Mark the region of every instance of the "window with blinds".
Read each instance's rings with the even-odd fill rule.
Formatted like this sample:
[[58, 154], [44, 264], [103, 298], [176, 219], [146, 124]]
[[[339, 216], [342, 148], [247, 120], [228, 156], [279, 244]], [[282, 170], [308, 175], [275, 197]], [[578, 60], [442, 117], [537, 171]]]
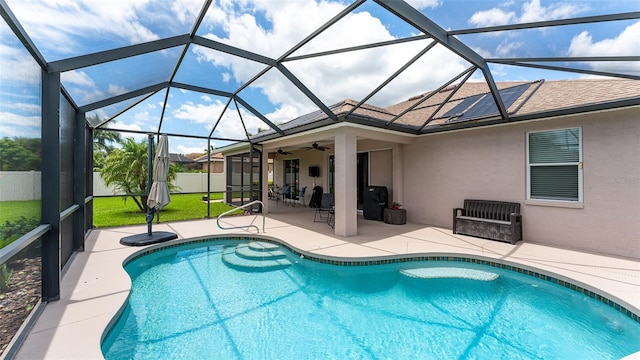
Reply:
[[581, 128], [570, 128], [528, 133], [527, 140], [528, 159], [527, 169], [528, 173], [527, 179], [528, 199], [537, 200], [548, 200], [582, 202], [582, 168]]

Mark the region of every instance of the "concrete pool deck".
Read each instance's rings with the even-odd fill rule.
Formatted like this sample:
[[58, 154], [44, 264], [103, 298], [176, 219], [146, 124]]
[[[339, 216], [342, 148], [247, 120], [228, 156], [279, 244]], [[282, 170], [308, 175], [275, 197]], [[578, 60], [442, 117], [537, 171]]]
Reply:
[[[552, 247], [526, 242], [519, 242], [515, 245], [454, 234], [448, 229], [412, 223], [393, 225], [358, 218], [358, 236], [346, 238], [337, 237], [325, 222], [313, 223], [314, 210], [279, 205], [267, 215], [264, 235], [281, 240], [284, 244], [302, 253], [335, 259], [377, 259], [393, 256], [413, 255], [466, 256], [513, 265], [567, 281], [606, 297], [640, 316], [640, 260], [608, 256]], [[122, 266], [124, 260], [146, 247], [127, 247], [118, 243], [122, 237], [146, 232], [146, 225], [94, 230], [87, 239], [84, 252], [77, 253], [71, 261], [62, 279], [60, 300], [47, 304], [16, 356], [16, 359], [101, 359], [100, 341], [105, 329], [127, 299], [131, 283]], [[211, 236], [236, 234], [249, 235], [245, 230], [219, 230], [215, 218], [171, 223], [153, 224], [153, 231], [169, 231], [178, 234], [178, 240]], [[226, 217], [223, 222], [229, 226], [248, 224], [253, 221], [257, 226], [262, 226], [262, 218], [251, 216]], [[640, 359], [640, 353], [635, 353], [631, 358]]]

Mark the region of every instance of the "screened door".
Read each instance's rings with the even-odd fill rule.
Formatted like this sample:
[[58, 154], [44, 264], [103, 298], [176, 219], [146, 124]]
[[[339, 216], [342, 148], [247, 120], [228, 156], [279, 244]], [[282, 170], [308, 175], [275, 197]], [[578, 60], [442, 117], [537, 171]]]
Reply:
[[232, 204], [238, 206], [243, 205], [252, 201], [261, 199], [261, 185], [262, 181], [261, 160], [262, 152], [259, 147], [254, 146], [249, 153], [238, 154], [227, 156], [227, 183], [225, 197], [225, 203]]

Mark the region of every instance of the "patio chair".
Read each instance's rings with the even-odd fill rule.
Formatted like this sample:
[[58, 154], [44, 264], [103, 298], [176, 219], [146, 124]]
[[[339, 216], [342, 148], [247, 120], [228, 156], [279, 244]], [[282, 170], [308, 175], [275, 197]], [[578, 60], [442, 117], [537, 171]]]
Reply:
[[297, 204], [306, 207], [305, 199], [305, 195], [307, 186], [303, 186], [299, 191], [296, 201], [292, 204]]
[[333, 206], [331, 206], [331, 208], [328, 213], [327, 224], [332, 228], [336, 227], [335, 226], [335, 207]]
[[[321, 199], [320, 206], [316, 208], [314, 215], [314, 222], [318, 222], [318, 218], [319, 220], [327, 223], [329, 214], [333, 210], [334, 206], [334, 195], [331, 193], [323, 193]], [[327, 215], [323, 217], [323, 212], [327, 212]]]
[[279, 200], [281, 197], [283, 201], [283, 203], [288, 196], [289, 196], [290, 190], [290, 185], [286, 184], [280, 189], [280, 191], [278, 194], [277, 200]]

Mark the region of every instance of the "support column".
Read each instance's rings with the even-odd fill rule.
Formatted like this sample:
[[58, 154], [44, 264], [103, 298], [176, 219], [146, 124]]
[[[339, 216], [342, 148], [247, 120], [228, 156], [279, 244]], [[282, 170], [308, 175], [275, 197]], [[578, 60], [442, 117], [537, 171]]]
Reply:
[[60, 250], [61, 246], [60, 239], [60, 130], [59, 122], [60, 99], [60, 74], [42, 71], [42, 168], [42, 223], [51, 225], [50, 230], [42, 239], [42, 301], [54, 301], [60, 299], [61, 266]]
[[346, 237], [357, 235], [357, 198], [356, 194], [357, 184], [357, 140], [356, 135], [348, 130], [346, 130], [335, 136], [335, 235]]
[[269, 211], [268, 188], [268, 183], [269, 179], [268, 174], [268, 152], [263, 149], [261, 156], [261, 169], [262, 173], [261, 176], [262, 180], [261, 187], [261, 191], [262, 195], [261, 200], [264, 204], [263, 210], [263, 214], [267, 214]]
[[77, 251], [84, 251], [84, 246], [85, 234], [87, 230], [85, 225], [86, 207], [85, 203], [87, 178], [88, 174], [93, 174], [93, 171], [87, 171], [87, 153], [92, 151], [89, 145], [91, 142], [87, 141], [87, 127], [84, 112], [77, 112], [74, 131], [75, 140], [74, 145], [74, 204], [79, 205], [79, 209], [74, 215], [73, 248]]
[[401, 204], [404, 204], [403, 177], [403, 151], [404, 145], [400, 144], [395, 144], [392, 149], [392, 159], [393, 163], [392, 167], [393, 175], [393, 200]]

